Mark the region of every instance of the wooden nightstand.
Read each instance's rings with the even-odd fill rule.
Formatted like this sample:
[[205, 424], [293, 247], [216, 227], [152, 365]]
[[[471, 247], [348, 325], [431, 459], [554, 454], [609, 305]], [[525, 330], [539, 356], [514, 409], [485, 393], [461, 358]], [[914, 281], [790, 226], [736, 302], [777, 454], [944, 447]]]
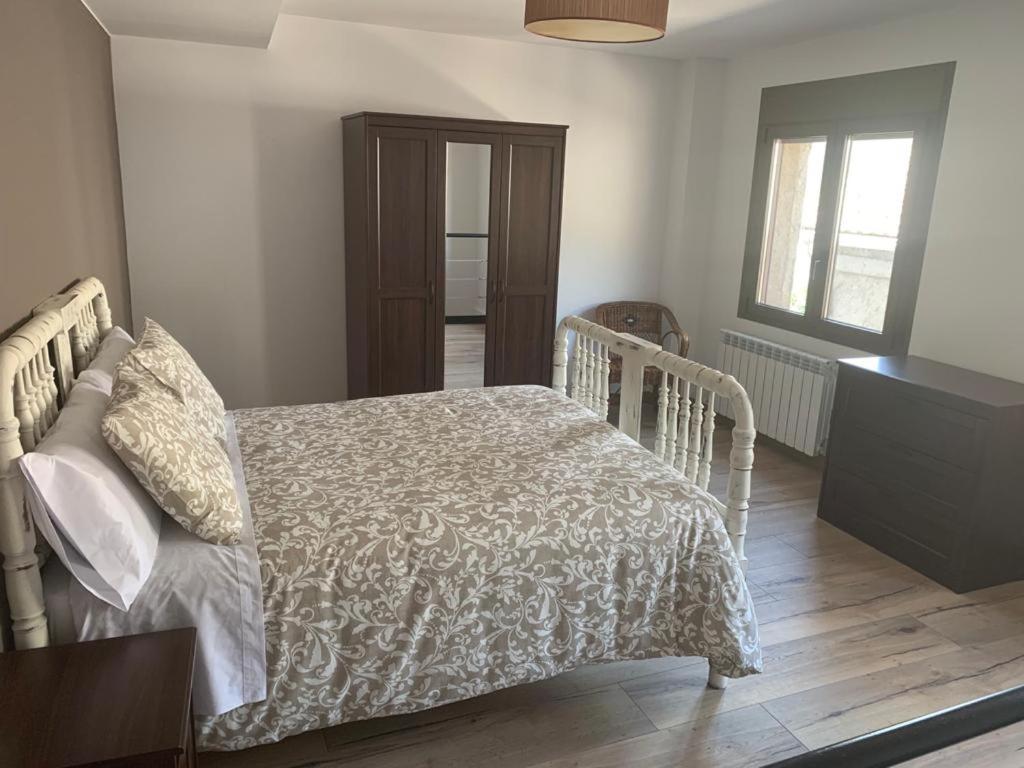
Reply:
[[196, 765], [191, 699], [196, 630], [189, 628], [118, 638], [0, 654], [0, 693], [4, 697], [0, 712], [0, 765], [7, 767], [51, 768], [77, 766], [186, 768]]

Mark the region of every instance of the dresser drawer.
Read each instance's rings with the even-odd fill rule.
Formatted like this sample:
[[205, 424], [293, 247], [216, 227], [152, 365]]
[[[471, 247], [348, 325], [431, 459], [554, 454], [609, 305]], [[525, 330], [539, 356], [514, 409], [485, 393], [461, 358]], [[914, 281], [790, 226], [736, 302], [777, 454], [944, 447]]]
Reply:
[[911, 559], [924, 566], [944, 567], [953, 555], [961, 525], [958, 508], [933, 497], [851, 471], [839, 465], [830, 465], [822, 493], [821, 517], [860, 536], [886, 553], [904, 562]]
[[888, 382], [882, 384], [854, 375], [845, 378], [845, 394], [837, 406], [842, 409], [841, 420], [855, 425], [868, 432], [886, 437], [896, 444], [905, 446], [952, 465], [971, 471], [978, 466], [985, 439], [987, 421], [971, 414], [955, 410], [923, 398], [920, 391], [904, 391], [898, 383]]
[[977, 477], [975, 473], [933, 457], [928, 454], [867, 430], [858, 422], [852, 421], [847, 424], [839, 425], [833, 434], [830, 449], [830, 462], [862, 475], [892, 485], [902, 486], [958, 507], [969, 503], [975, 492]]

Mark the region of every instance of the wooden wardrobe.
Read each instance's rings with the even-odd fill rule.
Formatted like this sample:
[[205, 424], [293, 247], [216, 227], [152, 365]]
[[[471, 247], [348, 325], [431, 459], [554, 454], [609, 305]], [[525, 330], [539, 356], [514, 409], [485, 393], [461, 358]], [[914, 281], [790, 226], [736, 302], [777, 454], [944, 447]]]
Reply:
[[343, 118], [348, 397], [353, 398], [429, 391], [444, 388], [445, 198], [447, 142], [490, 145], [490, 167], [487, 256], [485, 385], [550, 384], [557, 290], [565, 126], [546, 125], [376, 113], [360, 113]]

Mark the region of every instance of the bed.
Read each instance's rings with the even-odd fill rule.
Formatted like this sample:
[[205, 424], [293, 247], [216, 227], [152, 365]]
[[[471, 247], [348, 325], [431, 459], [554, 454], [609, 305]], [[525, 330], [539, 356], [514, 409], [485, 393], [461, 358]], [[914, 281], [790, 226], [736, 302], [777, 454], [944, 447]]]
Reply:
[[[242, 636], [230, 653], [242, 662], [239, 706], [197, 705], [198, 741], [203, 749], [237, 750], [334, 724], [416, 711], [555, 675], [587, 663], [681, 655], [707, 657], [712, 688], [760, 670], [762, 663], [753, 606], [744, 578], [744, 541], [754, 430], [749, 401], [732, 378], [573, 316], [559, 325], [554, 353], [554, 387], [506, 387], [398, 396], [328, 404], [241, 410], [229, 414], [230, 448], [255, 556], [249, 572], [260, 601], [250, 611], [263, 634]], [[127, 613], [79, 600], [72, 620], [55, 609], [74, 589], [48, 571], [44, 593], [34, 528], [25, 508], [17, 458], [37, 445], [56, 421], [78, 373], [90, 364], [111, 324], [103, 286], [91, 278], [39, 305], [34, 318], [0, 345], [0, 536], [13, 640], [18, 648], [46, 646], [60, 626], [78, 639], [179, 625], [188, 619], [140, 597]], [[736, 415], [726, 500], [708, 494], [716, 397], [728, 398]], [[661, 370], [654, 453], [638, 445], [644, 367]], [[185, 579], [169, 550], [189, 544], [164, 521], [153, 581]], [[611, 354], [623, 357], [619, 430], [608, 423], [608, 368]]]

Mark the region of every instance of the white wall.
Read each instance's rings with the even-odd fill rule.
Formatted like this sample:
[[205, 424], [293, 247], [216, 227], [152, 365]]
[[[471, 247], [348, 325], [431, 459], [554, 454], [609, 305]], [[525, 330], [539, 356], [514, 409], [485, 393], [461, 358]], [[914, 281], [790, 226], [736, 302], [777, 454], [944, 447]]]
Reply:
[[137, 324], [146, 314], [163, 323], [189, 348], [232, 407], [340, 399], [345, 395], [345, 352], [341, 116], [361, 109], [569, 124], [558, 313], [579, 312], [607, 299], [656, 297], [666, 233], [672, 140], [682, 65], [655, 59], [282, 16], [267, 51], [120, 36], [112, 41], [133, 308]]
[[[698, 332], [692, 356], [714, 363], [720, 328], [732, 328], [807, 350], [834, 356], [861, 353], [736, 318], [760, 95], [763, 87], [953, 60], [958, 61], [911, 343], [910, 353], [1024, 382], [1024, 252], [1021, 223], [1024, 206], [1024, 153], [1020, 144], [1024, 121], [1024, 3], [1019, 0], [972, 0], [953, 9], [744, 56], [726, 63], [720, 130], [688, 141], [691, 167], [684, 181], [676, 180], [673, 187], [685, 186], [684, 219], [714, 216], [705, 264], [672, 262], [688, 243], [666, 248], [665, 284], [660, 296], [676, 305], [694, 293], [687, 274], [703, 270]], [[710, 155], [719, 158], [713, 166], [694, 169], [692, 159]], [[708, 205], [694, 189], [711, 196], [714, 205]]]
[[675, 131], [666, 227], [666, 244], [659, 288], [659, 301], [672, 309], [681, 327], [689, 334], [694, 350], [699, 345], [702, 321], [703, 295], [709, 267], [716, 184], [718, 170], [723, 100], [723, 84], [726, 61], [711, 59], [699, 59], [688, 63], [681, 71], [675, 121]]

